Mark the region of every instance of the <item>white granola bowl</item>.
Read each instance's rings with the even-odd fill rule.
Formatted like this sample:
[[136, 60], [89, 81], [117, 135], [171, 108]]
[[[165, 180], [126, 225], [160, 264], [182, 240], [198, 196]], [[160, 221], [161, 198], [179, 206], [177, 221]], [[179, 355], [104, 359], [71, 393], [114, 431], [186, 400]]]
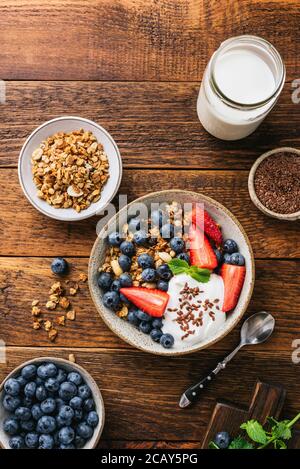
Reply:
[[[125, 207], [112, 218], [99, 234], [95, 242], [90, 256], [88, 277], [90, 292], [97, 310], [103, 320], [114, 333], [131, 345], [146, 352], [164, 356], [178, 356], [192, 353], [210, 346], [224, 338], [237, 324], [244, 314], [250, 301], [254, 285], [255, 275], [254, 256], [249, 240], [244, 230], [238, 221], [229, 210], [215, 200], [201, 194], [194, 192], [179, 190], [168, 190], [152, 193], [135, 200]], [[246, 259], [246, 274], [244, 284], [237, 305], [234, 310], [227, 314], [227, 318], [224, 327], [215, 334], [196, 344], [165, 349], [158, 343], [153, 342], [149, 335], [144, 334], [103, 305], [101, 292], [97, 284], [97, 276], [99, 267], [103, 264], [107, 247], [107, 240], [104, 236], [105, 231], [114, 231], [109, 227], [117, 220], [135, 203], [144, 202], [148, 208], [153, 203], [170, 202], [174, 200], [182, 204], [187, 203], [204, 203], [205, 207], [217, 223], [221, 226], [224, 239], [231, 238], [237, 242], [240, 251]]]
[[[120, 186], [122, 175], [122, 162], [119, 150], [115, 142], [109, 133], [102, 127], [93, 121], [83, 118], [71, 116], [66, 116], [53, 119], [46, 122], [34, 130], [24, 143], [19, 156], [18, 169], [19, 180], [24, 193], [31, 204], [39, 211], [48, 217], [62, 221], [79, 221], [101, 213], [110, 202], [116, 194]], [[58, 132], [69, 132], [81, 129], [93, 132], [99, 142], [103, 144], [109, 163], [109, 178], [102, 191], [100, 199], [96, 202], [91, 204], [88, 208], [78, 213], [72, 208], [65, 209], [61, 208], [55, 208], [37, 196], [37, 189], [32, 177], [31, 164], [31, 157], [32, 153], [40, 144], [44, 140], [50, 136]]]

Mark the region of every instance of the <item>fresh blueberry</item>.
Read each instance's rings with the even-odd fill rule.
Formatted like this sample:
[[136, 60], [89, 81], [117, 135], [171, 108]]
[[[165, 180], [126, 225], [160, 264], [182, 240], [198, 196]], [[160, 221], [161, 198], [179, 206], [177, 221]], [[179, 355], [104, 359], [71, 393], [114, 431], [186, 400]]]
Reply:
[[104, 306], [105, 306], [110, 309], [114, 310], [118, 310], [117, 309], [120, 303], [120, 297], [118, 293], [114, 291], [111, 291], [104, 294], [102, 299]]
[[41, 410], [43, 413], [44, 414], [51, 414], [55, 411], [56, 407], [56, 402], [54, 398], [48, 397], [50, 398], [45, 399], [40, 405]]
[[174, 342], [174, 338], [171, 334], [165, 333], [167, 334], [163, 334], [160, 338], [160, 344], [165, 348], [171, 348], [173, 346]]
[[142, 254], [138, 257], [138, 265], [143, 269], [150, 268], [154, 266], [154, 261], [153, 257], [146, 253]]
[[160, 279], [157, 283], [157, 288], [162, 291], [168, 291], [168, 287], [169, 285], [167, 281]]
[[97, 282], [99, 287], [104, 290], [109, 290], [111, 286], [112, 282], [112, 278], [109, 272], [101, 272], [98, 277]]
[[39, 439], [39, 435], [38, 434], [34, 432], [29, 432], [25, 437], [25, 443], [26, 447], [30, 448], [31, 449], [37, 448], [38, 446]]
[[61, 384], [59, 390], [59, 397], [65, 401], [68, 401], [77, 395], [77, 386], [73, 383], [66, 381]]
[[220, 431], [222, 432], [217, 433], [214, 439], [215, 444], [221, 449], [227, 449], [230, 443], [231, 439], [229, 433], [225, 431]]
[[33, 420], [31, 419], [27, 421], [20, 422], [20, 426], [23, 431], [30, 432], [34, 431], [36, 427], [36, 422]]
[[223, 249], [225, 253], [227, 253], [231, 254], [238, 251], [238, 247], [236, 242], [235, 241], [231, 239], [227, 239], [224, 243], [223, 245]]
[[24, 388], [27, 383], [27, 380], [24, 379], [23, 376], [19, 376], [15, 378], [18, 382], [20, 384], [21, 388]]
[[64, 404], [65, 406], [65, 402], [64, 400], [60, 398], [56, 398], [55, 400], [56, 404], [56, 408], [59, 410]]
[[19, 407], [21, 403], [21, 399], [18, 397], [11, 396], [7, 394], [4, 396], [3, 403], [3, 408], [9, 412], [13, 412]]
[[122, 241], [122, 237], [120, 233], [118, 232], [112, 232], [108, 237], [108, 242], [111, 246], [115, 246], [116, 247], [120, 245]]
[[133, 325], [136, 326], [138, 326], [140, 322], [136, 314], [136, 310], [130, 310], [128, 313], [127, 318], [128, 322]]
[[81, 409], [77, 409], [75, 410], [74, 411], [74, 416], [73, 420], [77, 423], [80, 423], [83, 419], [83, 410]]
[[86, 440], [81, 437], [77, 435], [75, 438], [75, 445], [77, 449], [79, 449], [83, 448], [86, 442]]
[[37, 432], [43, 434], [49, 434], [54, 432], [56, 428], [56, 421], [54, 417], [50, 416], [46, 415], [48, 416], [43, 416], [38, 420], [37, 425]]
[[143, 270], [141, 276], [143, 281], [146, 282], [154, 282], [156, 278], [156, 270], [152, 268], [148, 268]]
[[66, 426], [60, 429], [58, 437], [60, 442], [61, 443], [65, 445], [71, 444], [75, 437], [75, 433], [73, 429], [69, 426]]
[[60, 387], [60, 383], [58, 382], [56, 378], [48, 378], [45, 383], [45, 387], [47, 390], [48, 391], [53, 393], [58, 391], [59, 387]]
[[141, 323], [139, 325], [139, 330], [144, 333], [147, 334], [149, 334], [152, 328], [152, 326], [150, 322], [148, 321], [141, 321]]
[[29, 364], [24, 367], [21, 372], [21, 376], [27, 381], [35, 377], [36, 375], [37, 369], [36, 365], [32, 364]]
[[157, 273], [160, 278], [164, 280], [168, 280], [172, 277], [172, 273], [168, 265], [167, 264], [163, 264], [157, 268]]
[[61, 274], [66, 274], [68, 270], [68, 264], [66, 260], [61, 257], [58, 257], [54, 259], [51, 264], [51, 269], [54, 274], [63, 275]]
[[59, 416], [60, 416], [62, 420], [66, 421], [70, 421], [73, 419], [74, 415], [74, 411], [72, 407], [68, 405], [63, 405], [59, 411]]
[[147, 243], [149, 235], [148, 237], [148, 235], [144, 230], [140, 230], [140, 231], [135, 232], [134, 237], [134, 242], [138, 245], [145, 245]]
[[89, 412], [95, 409], [95, 404], [93, 399], [91, 398], [89, 398], [85, 400], [83, 404], [83, 408], [85, 412]]
[[178, 259], [186, 261], [189, 265], [190, 261], [190, 257], [188, 253], [184, 252], [180, 253], [176, 256]]
[[163, 214], [162, 210], [159, 209], [151, 212], [151, 221], [152, 227], [161, 227], [162, 225], [163, 218]]
[[65, 445], [67, 444], [61, 444], [59, 445], [59, 449], [64, 450], [71, 450], [76, 449], [74, 444], [70, 443], [72, 444]]
[[140, 230], [141, 226], [141, 222], [140, 219], [136, 218], [133, 218], [129, 221], [128, 226], [128, 231], [132, 233], [134, 233]]
[[161, 329], [163, 324], [162, 319], [160, 318], [155, 318], [152, 323], [152, 327], [155, 329]]
[[33, 404], [33, 398], [32, 398], [25, 396], [22, 401], [22, 406], [26, 407], [31, 408]]
[[92, 411], [88, 413], [86, 420], [87, 424], [94, 428], [98, 425], [99, 419], [98, 415], [96, 411]]
[[141, 310], [136, 310], [136, 312], [135, 313], [137, 318], [141, 321], [151, 321], [152, 319], [152, 317], [143, 311]]
[[168, 223], [166, 224], [165, 224], [161, 227], [160, 232], [161, 236], [165, 239], [170, 239], [174, 237], [174, 225]]
[[130, 257], [132, 257], [133, 256], [135, 252], [135, 248], [133, 243], [130, 241], [123, 241], [120, 246], [121, 253]]
[[131, 287], [133, 284], [132, 278], [129, 273], [124, 273], [120, 275], [119, 279], [122, 288], [127, 287]]
[[19, 426], [18, 419], [15, 417], [9, 417], [5, 419], [3, 423], [3, 428], [6, 433], [11, 436], [12, 436], [18, 433], [20, 428]]
[[35, 382], [30, 382], [26, 384], [24, 390], [24, 394], [26, 397], [33, 398], [35, 396], [36, 390], [37, 387]]
[[4, 387], [4, 389], [7, 394], [11, 396], [15, 397], [19, 395], [21, 391], [21, 387], [19, 383], [16, 379], [12, 378], [10, 378], [5, 382]]
[[126, 255], [122, 254], [121, 254], [118, 259], [119, 264], [123, 272], [130, 270], [131, 265], [131, 261], [132, 262], [130, 257]]
[[182, 238], [179, 237], [175, 237], [171, 239], [170, 244], [171, 249], [177, 254], [182, 252], [184, 250], [185, 244]]
[[91, 395], [91, 391], [88, 385], [84, 384], [80, 386], [79, 385], [78, 392], [78, 396], [82, 398], [83, 400], [88, 399]]
[[74, 409], [81, 409], [83, 405], [83, 400], [79, 396], [75, 396], [70, 400], [69, 405]]
[[47, 434], [41, 434], [39, 438], [39, 449], [49, 450], [54, 448], [54, 439], [51, 435]]
[[37, 421], [38, 420], [43, 416], [43, 412], [42, 412], [40, 404], [34, 404], [31, 409], [31, 411], [33, 419]]
[[116, 279], [112, 282], [110, 290], [118, 293], [121, 287], [121, 283], [119, 279]]
[[81, 375], [77, 372], [70, 372], [67, 377], [67, 381], [74, 383], [77, 387], [78, 386], [82, 383], [82, 379]]
[[25, 446], [25, 442], [23, 437], [21, 436], [13, 436], [9, 441], [9, 445], [11, 449], [23, 449]]
[[21, 406], [22, 407], [18, 407], [15, 412], [15, 416], [21, 421], [26, 421], [30, 419], [32, 415], [31, 416], [31, 411], [29, 408]]
[[222, 252], [218, 249], [214, 249], [214, 253], [215, 253], [217, 259], [218, 265], [221, 265], [222, 264], [224, 259], [223, 256]]
[[84, 422], [83, 422], [79, 424], [77, 428], [77, 435], [87, 440], [88, 439], [93, 435], [93, 429], [91, 426]]
[[235, 265], [241, 266], [245, 265], [245, 259], [243, 255], [237, 252], [232, 254], [231, 253], [230, 260], [230, 264]]
[[58, 371], [56, 378], [59, 383], [60, 384], [65, 381], [66, 381], [67, 374], [64, 369], [59, 368]]
[[55, 364], [53, 363], [47, 363], [43, 365], [42, 365], [37, 369], [37, 373], [40, 378], [44, 380], [48, 378], [53, 377], [57, 375], [57, 368]]
[[71, 420], [67, 421], [63, 419], [62, 419], [60, 415], [56, 416], [56, 426], [58, 429], [62, 429], [61, 428], [66, 426], [71, 425], [72, 421]]
[[230, 264], [231, 262], [231, 255], [227, 253], [226, 252], [223, 256], [223, 260], [225, 264]]
[[163, 333], [162, 332], [160, 329], [152, 329], [150, 333], [150, 335], [151, 339], [155, 342], [160, 342], [160, 339]]

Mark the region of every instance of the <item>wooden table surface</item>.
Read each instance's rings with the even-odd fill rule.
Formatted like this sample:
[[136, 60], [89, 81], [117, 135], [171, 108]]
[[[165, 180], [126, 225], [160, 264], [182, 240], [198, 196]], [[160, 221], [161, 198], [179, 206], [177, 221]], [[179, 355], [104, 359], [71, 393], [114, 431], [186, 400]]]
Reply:
[[[300, 77], [300, 2], [296, 0], [88, 0], [32, 0], [0, 0], [0, 78], [6, 82], [6, 103], [0, 105], [0, 200], [1, 214], [0, 235], [0, 338], [7, 344], [7, 363], [0, 365], [0, 380], [19, 363], [32, 357], [51, 355], [67, 358], [70, 352], [74, 353], [78, 362], [94, 375], [103, 393], [107, 417], [101, 447], [200, 447], [216, 397], [248, 405], [252, 389], [257, 379], [276, 384], [282, 383], [288, 391], [284, 412], [288, 418], [300, 410], [300, 366], [292, 363], [292, 341], [300, 337], [299, 289], [300, 285], [300, 256], [299, 223], [278, 222], [262, 215], [252, 204], [248, 196], [247, 179], [249, 168], [262, 152], [280, 146], [300, 147], [300, 105], [291, 103], [292, 81]], [[60, 332], [55, 344], [49, 343], [45, 333], [32, 330], [31, 300], [45, 296], [53, 279], [49, 267], [52, 256], [65, 256], [72, 265], [71, 276], [87, 270], [89, 253], [95, 239], [96, 218], [78, 223], [61, 223], [42, 216], [26, 200], [18, 183], [17, 168], [18, 153], [24, 140], [35, 127], [49, 119], [66, 114], [87, 117], [104, 126], [115, 138], [123, 158], [124, 172], [120, 193], [128, 195], [129, 201], [157, 189], [179, 188], [199, 191], [225, 204], [239, 219], [249, 235], [256, 257], [256, 280], [254, 293], [247, 315], [260, 310], [270, 311], [276, 317], [276, 331], [269, 343], [243, 350], [218, 380], [205, 393], [201, 402], [193, 409], [179, 410], [178, 399], [183, 390], [219, 361], [238, 342], [239, 326], [227, 338], [207, 350], [177, 359], [155, 357], [133, 349], [113, 334], [99, 318], [84, 284], [74, 301], [78, 319]], [[273, 112], [253, 135], [239, 142], [217, 141], [203, 130], [196, 116], [196, 99], [204, 68], [211, 54], [225, 38], [244, 33], [256, 34], [270, 40], [281, 53], [287, 67], [287, 81], [281, 97]]]

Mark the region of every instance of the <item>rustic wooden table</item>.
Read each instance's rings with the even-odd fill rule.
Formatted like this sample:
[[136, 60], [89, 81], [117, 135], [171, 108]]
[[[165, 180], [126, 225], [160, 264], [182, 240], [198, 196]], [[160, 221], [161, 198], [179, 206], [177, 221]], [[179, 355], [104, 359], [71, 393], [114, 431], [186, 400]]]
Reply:
[[[284, 412], [288, 417], [300, 410], [299, 366], [292, 363], [292, 341], [300, 337], [299, 289], [300, 285], [300, 256], [299, 223], [283, 223], [267, 218], [254, 208], [248, 196], [247, 177], [250, 166], [263, 151], [283, 145], [300, 147], [300, 105], [291, 103], [292, 81], [300, 77], [300, 2], [296, 0], [89, 0], [34, 0], [0, 0], [0, 77], [6, 83], [6, 103], [0, 105], [1, 242], [0, 247], [0, 337], [7, 344], [7, 363], [0, 365], [0, 380], [19, 363], [32, 357], [51, 355], [67, 358], [70, 352], [74, 353], [78, 362], [93, 374], [103, 393], [107, 416], [101, 447], [199, 447], [216, 398], [225, 398], [247, 405], [257, 377], [267, 382], [284, 384], [288, 394]], [[180, 188], [202, 192], [225, 204], [239, 219], [249, 235], [256, 258], [256, 285], [247, 316], [258, 310], [268, 310], [276, 317], [276, 332], [268, 343], [243, 351], [214, 385], [206, 391], [201, 402], [194, 409], [180, 410], [177, 402], [182, 391], [208, 370], [238, 342], [239, 326], [227, 338], [206, 351], [176, 359], [162, 358], [145, 354], [128, 346], [112, 333], [99, 318], [89, 296], [86, 283], [74, 300], [78, 320], [61, 331], [55, 343], [49, 343], [46, 333], [32, 330], [31, 300], [45, 296], [53, 279], [49, 267], [52, 256], [65, 256], [72, 265], [71, 276], [87, 269], [88, 257], [95, 238], [96, 218], [80, 223], [60, 223], [42, 216], [26, 200], [18, 183], [17, 168], [18, 153], [24, 140], [34, 128], [48, 119], [66, 114], [87, 117], [103, 125], [117, 141], [123, 158], [124, 174], [120, 192], [132, 199], [157, 189]], [[252, 33], [266, 38], [280, 50], [287, 67], [287, 81], [279, 103], [261, 127], [250, 138], [237, 142], [221, 142], [210, 136], [202, 129], [196, 114], [196, 98], [204, 68], [211, 54], [225, 38], [244, 33]]]

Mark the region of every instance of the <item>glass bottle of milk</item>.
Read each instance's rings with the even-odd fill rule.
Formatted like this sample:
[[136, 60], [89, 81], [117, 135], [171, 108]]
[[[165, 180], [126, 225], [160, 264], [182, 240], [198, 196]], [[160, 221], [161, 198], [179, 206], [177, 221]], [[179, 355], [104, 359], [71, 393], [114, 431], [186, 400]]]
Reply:
[[198, 116], [204, 128], [215, 137], [225, 140], [236, 140], [246, 137], [255, 130], [274, 106], [284, 85], [285, 77], [285, 67], [279, 53], [268, 41], [255, 36], [245, 35], [227, 39], [212, 56], [205, 70], [197, 102], [197, 110]]

